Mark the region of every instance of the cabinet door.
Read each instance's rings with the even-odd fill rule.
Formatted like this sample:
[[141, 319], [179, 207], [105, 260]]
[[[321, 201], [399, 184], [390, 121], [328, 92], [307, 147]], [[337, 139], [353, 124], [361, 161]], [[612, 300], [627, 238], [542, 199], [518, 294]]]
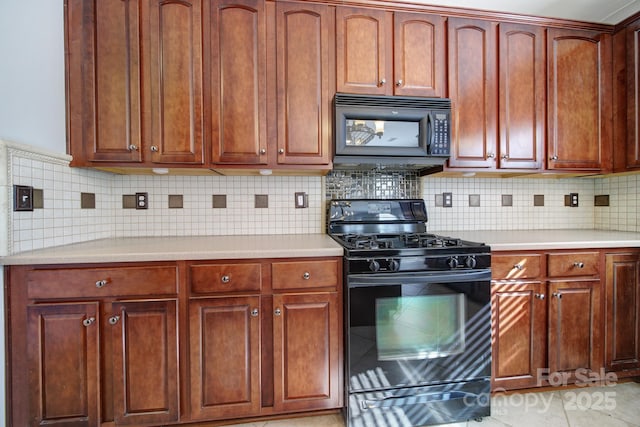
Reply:
[[56, 303], [27, 306], [27, 355], [29, 370], [28, 378], [30, 401], [30, 426], [90, 427], [99, 425], [99, 349], [98, 303], [75, 304]]
[[333, 9], [325, 5], [286, 3], [278, 2], [276, 20], [276, 37], [277, 45], [276, 56], [278, 147], [277, 164], [328, 164], [330, 160], [331, 91], [329, 78], [333, 55], [334, 14]]
[[497, 154], [497, 83], [496, 24], [491, 22], [457, 18], [449, 18], [448, 26], [449, 95], [452, 101], [452, 152], [448, 163], [451, 168], [461, 167], [496, 168], [495, 158]]
[[111, 329], [113, 348], [113, 368], [114, 420], [119, 425], [174, 422], [178, 420], [179, 397], [178, 390], [179, 385], [178, 366], [176, 300], [166, 301], [143, 301], [114, 303], [112, 313], [106, 326]]
[[319, 293], [317, 294], [288, 294], [274, 295], [273, 301], [274, 313], [274, 410], [279, 411], [292, 411], [337, 408], [342, 405], [342, 398], [339, 393], [341, 380], [341, 336], [337, 293]]
[[547, 42], [548, 70], [548, 143], [547, 150], [548, 160], [547, 169], [574, 169], [598, 171], [611, 169], [612, 155], [612, 48], [610, 35], [592, 32], [561, 29], [549, 29]]
[[578, 280], [574, 281], [549, 281], [549, 345], [548, 364], [550, 372], [568, 371], [574, 375], [578, 369], [598, 370], [602, 361], [602, 345], [600, 341], [601, 333], [599, 280]]
[[445, 20], [443, 16], [417, 13], [409, 13], [395, 12], [394, 17], [394, 83], [394, 95], [443, 97], [445, 90], [446, 49], [445, 32]]
[[380, 10], [360, 8], [343, 7], [337, 6], [336, 11], [336, 64], [337, 92], [386, 95], [393, 95], [392, 68], [392, 13]]
[[637, 251], [633, 253], [607, 254], [606, 259], [605, 303], [606, 311], [605, 322], [606, 328], [605, 361], [607, 367], [614, 370], [634, 368], [640, 367], [640, 255]]
[[65, 3], [67, 70], [67, 119], [69, 150], [73, 157], [72, 165], [85, 165], [94, 162], [138, 162], [142, 160], [140, 147], [142, 142], [141, 130], [140, 49], [140, 5], [138, 1], [98, 1], [70, 0]]
[[209, 419], [257, 415], [260, 411], [260, 319], [259, 315], [260, 297], [235, 297], [211, 299], [191, 300], [189, 304], [191, 387], [191, 412], [193, 417], [199, 419]]
[[143, 46], [143, 53], [146, 61], [144, 81], [150, 86], [145, 99], [148, 112], [148, 145], [144, 148], [153, 163], [175, 163], [204, 164], [203, 131], [202, 47], [202, 11], [201, 0], [170, 1], [154, 0], [148, 2], [143, 2], [146, 27], [143, 27], [146, 42]]
[[266, 28], [265, 3], [261, 0], [207, 0], [205, 10], [206, 34], [208, 61], [207, 77], [210, 88], [210, 109], [209, 116], [211, 131], [212, 159], [213, 163], [247, 164], [266, 164], [268, 160], [267, 152], [266, 101]]
[[627, 77], [626, 81], [627, 87], [627, 135], [626, 166], [632, 168], [640, 167], [640, 64], [640, 21], [636, 21], [626, 28], [626, 55]]
[[512, 24], [500, 24], [499, 37], [500, 56], [499, 79], [499, 92], [500, 152], [498, 162], [499, 168], [526, 169], [538, 169], [542, 167], [543, 151], [545, 140], [545, 92], [546, 86], [544, 29], [540, 27]]
[[497, 282], [492, 284], [492, 332], [493, 336], [492, 355], [492, 390], [534, 387], [538, 385], [539, 369], [546, 367], [547, 337], [546, 318], [547, 320], [546, 287], [543, 283], [537, 282], [505, 283]]

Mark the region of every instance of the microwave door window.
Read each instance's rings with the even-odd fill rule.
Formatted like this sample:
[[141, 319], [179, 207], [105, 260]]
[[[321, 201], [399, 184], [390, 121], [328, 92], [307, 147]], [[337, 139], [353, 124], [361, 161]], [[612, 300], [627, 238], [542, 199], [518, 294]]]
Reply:
[[419, 147], [420, 122], [400, 121], [370, 120], [346, 119], [346, 146], [364, 146], [379, 147], [402, 148], [415, 148]]

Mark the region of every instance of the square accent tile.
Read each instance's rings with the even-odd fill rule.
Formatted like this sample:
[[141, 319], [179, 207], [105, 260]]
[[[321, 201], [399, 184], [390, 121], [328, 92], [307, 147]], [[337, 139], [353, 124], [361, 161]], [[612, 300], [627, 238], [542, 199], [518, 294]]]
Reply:
[[254, 203], [254, 207], [257, 208], [268, 208], [268, 195], [255, 195]]
[[543, 207], [544, 205], [544, 195], [534, 195], [533, 204], [534, 206], [539, 207]]
[[213, 195], [212, 198], [212, 208], [217, 209], [223, 209], [227, 207], [227, 196], [225, 195]]
[[509, 207], [513, 206], [513, 196], [511, 195], [502, 195], [501, 198], [501, 206], [505, 207]]
[[472, 194], [470, 195], [469, 196], [469, 206], [472, 207], [480, 207], [480, 195], [476, 194]]
[[40, 209], [44, 208], [44, 203], [43, 190], [41, 189], [35, 189], [34, 187], [32, 196], [33, 198], [33, 208], [36, 209]]
[[[595, 195], [594, 198], [594, 206], [602, 207], [603, 206], [610, 206], [610, 204], [609, 195]], [[34, 191], [34, 204], [35, 202], [35, 189]]]
[[183, 208], [183, 195], [169, 195], [168, 198], [168, 207], [172, 209], [179, 209]]
[[122, 205], [123, 209], [135, 209], [136, 207], [136, 196], [134, 195], [123, 195], [122, 198]]
[[81, 193], [81, 209], [95, 209], [95, 193]]

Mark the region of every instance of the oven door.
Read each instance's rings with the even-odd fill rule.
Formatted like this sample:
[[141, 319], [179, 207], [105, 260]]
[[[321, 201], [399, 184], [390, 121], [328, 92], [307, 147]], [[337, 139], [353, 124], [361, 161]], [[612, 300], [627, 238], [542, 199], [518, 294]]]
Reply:
[[348, 289], [347, 316], [348, 322], [346, 331], [348, 352], [347, 369], [349, 393], [395, 388], [440, 384], [486, 378], [490, 377], [491, 342], [490, 321], [490, 269], [455, 272], [435, 272], [348, 275], [347, 280]]

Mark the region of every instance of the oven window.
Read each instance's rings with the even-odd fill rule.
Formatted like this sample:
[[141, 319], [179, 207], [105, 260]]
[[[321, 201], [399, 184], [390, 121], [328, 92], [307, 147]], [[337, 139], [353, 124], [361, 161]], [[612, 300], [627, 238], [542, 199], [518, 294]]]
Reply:
[[464, 294], [405, 296], [376, 298], [376, 335], [378, 360], [386, 360], [430, 359], [463, 353], [465, 349], [465, 319], [466, 319]]
[[419, 143], [420, 125], [419, 121], [362, 120], [357, 119], [346, 119], [346, 146], [364, 146], [362, 145], [381, 147], [405, 147], [416, 148], [420, 147]]

